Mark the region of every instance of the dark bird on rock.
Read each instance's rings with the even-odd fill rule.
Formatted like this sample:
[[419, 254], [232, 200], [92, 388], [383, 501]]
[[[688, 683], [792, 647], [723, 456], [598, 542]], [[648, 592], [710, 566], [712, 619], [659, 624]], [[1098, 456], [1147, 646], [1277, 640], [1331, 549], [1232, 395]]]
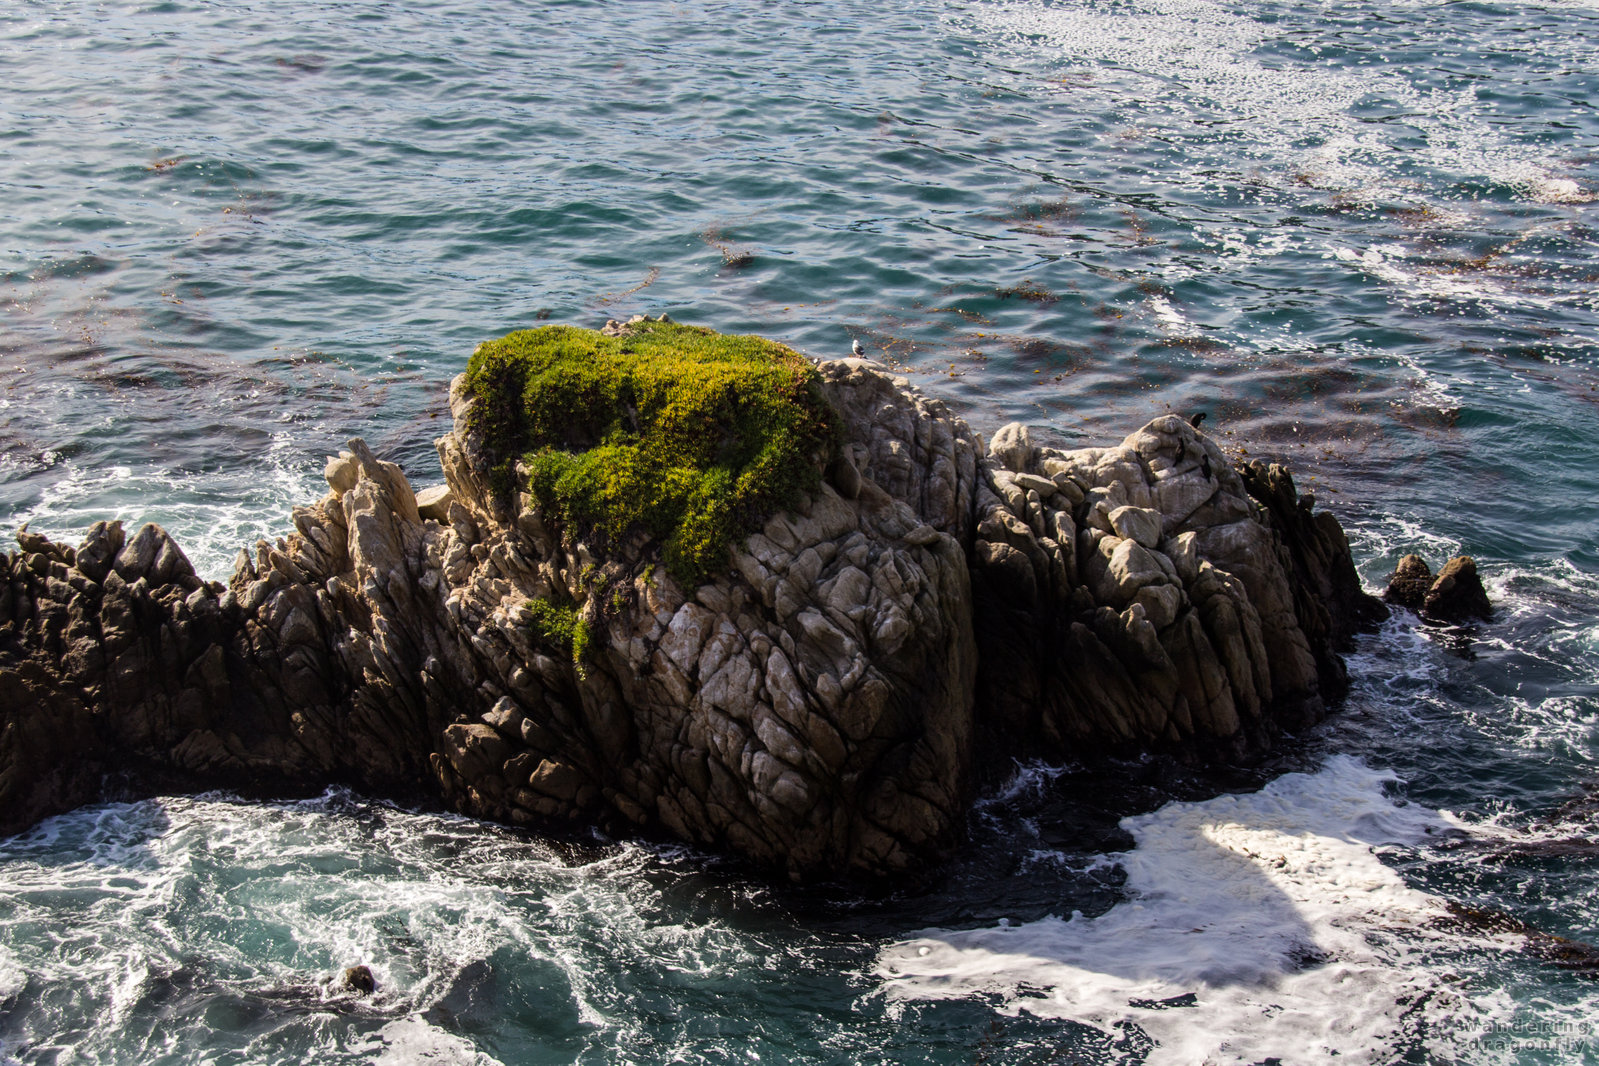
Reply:
[[1212, 476], [1212, 471], [1208, 454], [1202, 456], [1201, 463], [1201, 471], [1206, 480], [1211, 480]]
[[1207, 412], [1198, 412], [1189, 418], [1189, 424], [1194, 428], [1198, 429], [1207, 416]]
[[1176, 450], [1174, 456], [1174, 464], [1179, 463], [1184, 459], [1186, 452], [1186, 445], [1182, 440], [1178, 440]]
[[853, 340], [852, 345], [852, 354], [856, 357], [865, 357], [865, 350], [858, 338]]

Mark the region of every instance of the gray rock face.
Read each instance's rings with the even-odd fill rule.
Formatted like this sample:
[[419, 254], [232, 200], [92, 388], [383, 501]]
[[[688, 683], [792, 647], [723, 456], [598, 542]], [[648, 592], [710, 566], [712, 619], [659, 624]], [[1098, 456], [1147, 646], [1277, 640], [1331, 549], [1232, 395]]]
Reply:
[[163, 530], [99, 523], [76, 550], [25, 532], [0, 569], [0, 832], [94, 798], [109, 772], [159, 787], [218, 786], [260, 792], [312, 789], [337, 779], [389, 794], [433, 794], [464, 813], [525, 825], [599, 824], [617, 832], [663, 833], [794, 876], [890, 876], [939, 859], [958, 841], [980, 742], [1001, 753], [1043, 743], [1074, 752], [1163, 745], [1234, 754], [1264, 747], [1282, 715], [1297, 723], [1322, 714], [1334, 626], [1305, 621], [1324, 593], [1305, 589], [1302, 556], [1211, 442], [1176, 418], [1159, 419], [1115, 448], [1063, 453], [1035, 447], [1020, 426], [996, 434], [994, 456], [940, 404], [860, 359], [820, 365], [824, 386], [850, 432], [821, 489], [797, 512], [775, 516], [735, 551], [726, 572], [694, 589], [678, 587], [642, 536], [602, 553], [563, 530], [524, 493], [511, 501], [493, 493], [483, 445], [466, 428], [472, 400], [454, 389], [455, 430], [437, 443], [446, 487], [416, 496], [401, 472], [356, 440], [327, 466], [328, 495], [294, 511], [294, 534], [241, 553], [227, 586], [203, 583]]
[[1271, 506], [1283, 481], [1293, 510], [1292, 484], [1281, 468], [1234, 470], [1216, 444], [1181, 418], [1166, 415], [1114, 447], [1065, 452], [1020, 446], [1026, 435], [1009, 426], [999, 432], [983, 466], [972, 566], [980, 662], [978, 705], [993, 718], [1005, 747], [1042, 744], [1064, 753], [1166, 748], [1201, 755], [1246, 756], [1269, 747], [1275, 731], [1314, 723], [1344, 684], [1337, 646], [1370, 618], [1371, 600], [1360, 591], [1342, 532], [1328, 515], [1287, 523]]
[[[295, 534], [241, 553], [227, 588], [203, 585], [164, 530], [148, 525], [124, 543], [120, 525], [98, 526], [77, 552], [30, 535], [6, 564], [0, 706], [6, 724], [0, 803], [7, 831], [92, 797], [105, 772], [267, 791], [343, 778], [383, 792], [432, 792], [466, 813], [522, 824], [584, 823], [669, 834], [802, 877], [825, 873], [890, 874], [931, 860], [953, 845], [967, 799], [976, 665], [964, 547], [976, 482], [976, 451], [942, 406], [859, 365], [824, 367], [830, 397], [861, 432], [831, 478], [800, 512], [776, 516], [740, 547], [726, 573], [695, 589], [680, 589], [639, 543], [604, 557], [560, 532], [523, 494], [513, 510], [489, 491], [488, 464], [463, 427], [438, 443], [447, 486], [418, 500], [400, 471], [356, 440], [327, 466], [328, 496], [294, 512]], [[550, 631], [532, 604], [565, 615], [585, 639]], [[457, 424], [464, 427], [471, 400], [455, 393]]]

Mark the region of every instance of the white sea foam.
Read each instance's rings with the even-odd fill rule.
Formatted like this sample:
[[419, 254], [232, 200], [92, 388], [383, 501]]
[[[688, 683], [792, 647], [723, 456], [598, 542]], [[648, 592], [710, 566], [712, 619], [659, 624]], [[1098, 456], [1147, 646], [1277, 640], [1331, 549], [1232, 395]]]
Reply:
[[32, 530], [75, 546], [93, 521], [122, 520], [130, 535], [142, 522], [155, 521], [175, 537], [203, 579], [226, 580], [238, 550], [262, 538], [272, 539], [288, 531], [291, 508], [314, 500], [324, 488], [319, 484], [320, 466], [299, 448], [288, 433], [275, 434], [256, 469], [232, 474], [176, 471], [156, 466], [142, 468], [120, 465], [103, 470], [68, 460], [62, 464], [64, 475], [52, 481], [35, 503], [16, 514], [8, 524], [14, 528], [28, 522]]
[[[1474, 1028], [1476, 1007], [1440, 989], [1425, 960], [1432, 922], [1446, 914], [1440, 900], [1411, 888], [1377, 856], [1382, 845], [1415, 843], [1452, 829], [1450, 822], [1433, 811], [1397, 804], [1383, 793], [1388, 776], [1346, 756], [1335, 756], [1318, 773], [1284, 775], [1254, 795], [1226, 795], [1203, 803], [1176, 803], [1122, 823], [1137, 839], [1137, 848], [1121, 858], [1132, 898], [1093, 919], [1079, 915], [971, 931], [931, 931], [883, 950], [876, 970], [891, 1000], [996, 997], [1007, 1011], [1071, 1020], [1108, 1030], [1132, 1022], [1158, 1042], [1149, 1063], [1256, 1062], [1275, 1056], [1294, 1063], [1388, 1062], [1419, 1020], [1413, 1013], [1425, 1002], [1434, 1047], [1453, 1027]], [[1192, 1008], [1162, 1003], [1192, 995]]]
[[1019, 800], [1037, 798], [1045, 794], [1046, 790], [1069, 768], [1050, 764], [1036, 760], [1029, 760], [1024, 762], [1018, 762], [1010, 777], [995, 791], [978, 799], [973, 806], [979, 815], [987, 815]]
[[5, 948], [0, 948], [0, 1005], [20, 993], [26, 985], [27, 979], [26, 973], [16, 959]]
[[[1445, 181], [1485, 179], [1544, 203], [1584, 203], [1594, 197], [1537, 147], [1511, 141], [1470, 88], [1452, 91], [1418, 89], [1400, 68], [1338, 67], [1322, 58], [1323, 49], [1287, 21], [1269, 24], [1208, 0], [1134, 0], [1048, 4], [1030, 1], [983, 5], [971, 15], [977, 26], [1031, 54], [1043, 47], [1141, 91], [1152, 106], [1140, 121], [1159, 123], [1162, 116], [1197, 108], [1211, 118], [1199, 130], [1224, 126], [1228, 154], [1244, 152], [1287, 179], [1373, 202], [1428, 195], [1407, 167], [1419, 159]], [[1404, 119], [1405, 149], [1396, 152], [1391, 130], [1372, 127], [1358, 110], [1379, 100]], [[1303, 59], [1296, 63], [1279, 51], [1263, 62], [1258, 51], [1281, 38], [1297, 47]], [[1185, 122], [1178, 126], [1187, 138], [1195, 128]]]
[[425, 1064], [441, 1066], [495, 1066], [499, 1061], [477, 1050], [470, 1041], [442, 1030], [417, 1015], [386, 1024], [379, 1032], [370, 1050], [374, 1052], [373, 1062], [388, 1064]]
[[1379, 591], [1385, 574], [1403, 554], [1417, 553], [1426, 558], [1446, 559], [1460, 552], [1462, 543], [1455, 538], [1440, 532], [1430, 524], [1409, 513], [1388, 512], [1364, 516], [1360, 521], [1350, 525], [1348, 533], [1356, 558], [1376, 560], [1376, 569], [1368, 569], [1367, 577], [1375, 584], [1366, 591]]

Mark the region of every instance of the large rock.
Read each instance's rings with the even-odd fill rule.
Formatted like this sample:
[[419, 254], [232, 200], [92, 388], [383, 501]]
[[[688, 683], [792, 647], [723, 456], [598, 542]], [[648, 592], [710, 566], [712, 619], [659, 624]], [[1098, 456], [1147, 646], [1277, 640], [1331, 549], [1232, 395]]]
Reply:
[[1335, 645], [1355, 623], [1341, 602], [1347, 549], [1335, 522], [1300, 505], [1280, 471], [1234, 472], [1214, 444], [1176, 418], [1158, 419], [1116, 448], [1063, 453], [1035, 447], [1020, 426], [997, 433], [995, 457], [939, 403], [869, 363], [851, 360], [817, 366], [815, 379], [846, 432], [815, 490], [737, 541], [726, 564], [689, 588], [660, 565], [660, 544], [643, 533], [594, 541], [508, 479], [462, 378], [451, 389], [456, 428], [437, 443], [447, 490], [415, 496], [402, 472], [356, 440], [327, 466], [328, 495], [294, 511], [294, 534], [241, 553], [227, 587], [202, 582], [164, 531], [99, 523], [76, 550], [24, 531], [0, 570], [0, 832], [94, 798], [108, 773], [155, 788], [219, 786], [262, 793], [305, 790], [343, 779], [384, 794], [434, 794], [459, 811], [523, 825], [599, 824], [615, 832], [664, 833], [795, 876], [891, 875], [937, 860], [957, 842], [979, 750], [1004, 755], [1050, 746], [1075, 754], [1154, 747], [1230, 756], [1261, 751], [1278, 728], [1318, 718], [1337, 682]]
[[990, 740], [1001, 752], [1040, 744], [1064, 754], [1167, 749], [1191, 756], [1247, 757], [1269, 748], [1278, 730], [1302, 728], [1320, 719], [1346, 682], [1338, 652], [1357, 629], [1381, 619], [1383, 607], [1361, 591], [1342, 531], [1330, 515], [1312, 513], [1313, 500], [1297, 497], [1286, 470], [1257, 463], [1235, 471], [1212, 440], [1179, 417], [1166, 415], [1114, 447], [1065, 452], [1031, 447], [1020, 427], [1001, 429], [983, 466], [972, 565], [980, 663], [978, 705], [995, 728]]

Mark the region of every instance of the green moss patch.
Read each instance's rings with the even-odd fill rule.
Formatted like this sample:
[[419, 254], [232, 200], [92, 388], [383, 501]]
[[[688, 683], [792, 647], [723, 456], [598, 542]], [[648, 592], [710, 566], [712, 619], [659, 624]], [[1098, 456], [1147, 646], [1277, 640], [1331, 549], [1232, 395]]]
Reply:
[[621, 337], [559, 325], [518, 332], [480, 346], [468, 364], [467, 388], [477, 400], [473, 427], [484, 434], [507, 489], [518, 458], [532, 471], [527, 488], [537, 501], [571, 527], [614, 543], [638, 529], [659, 540], [669, 573], [691, 586], [727, 565], [730, 549], [777, 511], [795, 508], [819, 483], [821, 469], [837, 448], [840, 427], [813, 367], [802, 355], [773, 341], [670, 323], [643, 322]]

